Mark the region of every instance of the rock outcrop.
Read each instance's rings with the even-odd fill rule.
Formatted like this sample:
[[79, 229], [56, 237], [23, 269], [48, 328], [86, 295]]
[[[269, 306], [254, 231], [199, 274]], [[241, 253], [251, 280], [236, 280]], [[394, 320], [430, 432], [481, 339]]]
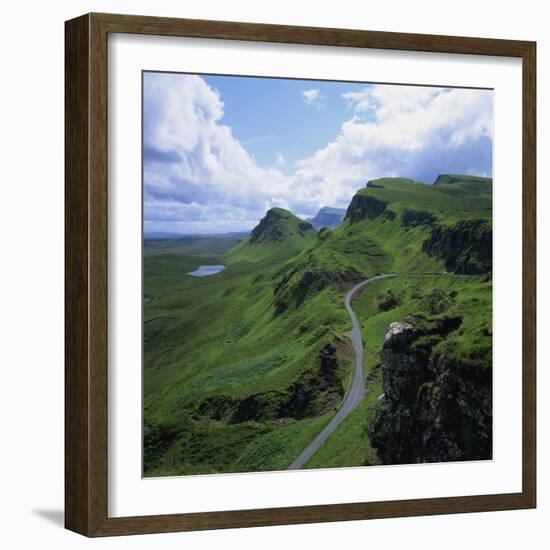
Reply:
[[350, 223], [354, 223], [360, 221], [370, 219], [374, 219], [382, 215], [386, 209], [387, 203], [376, 198], [376, 197], [365, 194], [357, 193], [352, 199], [346, 213], [345, 220], [350, 220]]
[[381, 366], [383, 381], [384, 397], [378, 401], [370, 431], [371, 440], [382, 464], [397, 464], [492, 459], [492, 377], [489, 352], [485, 363], [477, 361], [469, 362], [466, 357], [463, 363], [445, 352], [445, 345], [438, 345], [445, 341], [446, 337], [459, 329], [461, 322], [460, 317], [447, 317], [429, 321], [416, 319], [411, 323], [392, 323], [386, 335], [381, 354]]
[[488, 220], [482, 219], [471, 219], [460, 221], [451, 226], [436, 225], [431, 229], [431, 234], [423, 243], [422, 250], [429, 255], [438, 257], [444, 260], [445, 265], [448, 271], [460, 274], [480, 274], [492, 271], [492, 229]]
[[407, 209], [403, 211], [401, 218], [401, 225], [404, 227], [413, 227], [425, 225], [430, 226], [434, 224], [437, 220], [437, 217], [432, 213], [427, 211], [419, 210]]

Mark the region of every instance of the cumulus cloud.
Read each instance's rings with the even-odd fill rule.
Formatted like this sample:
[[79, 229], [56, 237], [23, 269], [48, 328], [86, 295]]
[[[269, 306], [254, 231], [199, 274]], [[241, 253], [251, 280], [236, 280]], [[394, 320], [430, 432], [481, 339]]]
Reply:
[[[314, 215], [322, 205], [346, 207], [354, 193], [370, 179], [386, 176], [405, 176], [431, 183], [439, 172], [452, 172], [490, 175], [492, 162], [492, 92], [488, 91], [377, 85], [343, 95], [352, 110], [351, 118], [344, 122], [334, 140], [308, 157], [297, 162], [295, 174], [285, 175], [280, 169], [287, 163], [282, 153], [276, 153], [274, 167], [261, 168], [223, 122], [224, 105], [219, 93], [198, 76], [147, 73], [144, 86], [144, 209], [146, 230], [178, 230], [184, 232], [219, 232], [251, 229], [270, 207], [279, 206], [304, 216]], [[319, 101], [319, 90], [305, 90], [304, 101]]]
[[451, 172], [490, 175], [492, 160], [492, 92], [483, 90], [450, 89], [385, 85], [368, 86], [362, 91], [345, 94], [344, 99], [354, 107], [354, 116], [343, 124], [336, 139], [310, 157], [299, 162], [296, 180], [307, 181], [316, 178], [322, 188], [329, 187], [336, 196], [345, 196], [370, 179], [387, 176], [404, 176], [431, 183], [438, 173]]
[[320, 89], [309, 89], [302, 91], [302, 95], [304, 102], [308, 105], [319, 105], [321, 98]]
[[199, 226], [205, 215], [219, 211], [228, 219], [253, 219], [252, 225], [273, 205], [288, 207], [289, 181], [279, 170], [260, 168], [243, 146], [233, 136], [230, 128], [221, 122], [224, 106], [218, 92], [197, 76], [170, 74], [147, 74], [144, 85], [144, 208], [146, 221], [161, 220], [186, 223], [189, 230]]
[[360, 91], [354, 91], [343, 93], [342, 96], [348, 103], [350, 107], [354, 108], [356, 112], [366, 112], [372, 110], [375, 106], [371, 99], [370, 89], [366, 88]]

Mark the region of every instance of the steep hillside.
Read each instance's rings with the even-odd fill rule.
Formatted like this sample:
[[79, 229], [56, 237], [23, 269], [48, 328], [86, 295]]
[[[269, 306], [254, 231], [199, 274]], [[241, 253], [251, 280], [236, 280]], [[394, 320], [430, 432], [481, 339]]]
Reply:
[[482, 219], [471, 219], [457, 222], [451, 226], [436, 225], [432, 228], [430, 236], [422, 245], [422, 251], [431, 256], [435, 256], [443, 259], [447, 270], [451, 272], [463, 274], [478, 274], [492, 271], [492, 228], [489, 220]]
[[465, 197], [447, 192], [452, 184], [441, 184], [437, 188], [405, 178], [386, 178], [368, 182], [367, 187], [359, 190], [351, 201], [342, 224], [333, 230], [324, 229], [319, 233], [317, 245], [296, 256], [282, 271], [275, 284], [275, 298], [278, 312], [301, 305], [307, 297], [328, 286], [337, 287], [377, 274], [393, 272], [430, 272], [453, 271], [460, 273], [483, 273], [491, 270], [492, 231], [490, 226], [491, 206], [491, 187], [486, 185], [480, 191], [478, 182], [459, 184], [466, 188], [471, 185], [471, 193]]

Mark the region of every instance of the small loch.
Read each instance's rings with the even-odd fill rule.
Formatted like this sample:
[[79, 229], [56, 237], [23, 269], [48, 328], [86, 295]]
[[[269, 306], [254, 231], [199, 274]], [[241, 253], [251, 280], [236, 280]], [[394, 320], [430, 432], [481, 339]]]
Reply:
[[220, 272], [226, 268], [222, 265], [205, 265], [200, 267], [196, 270], [187, 274], [196, 277], [203, 277], [213, 275]]

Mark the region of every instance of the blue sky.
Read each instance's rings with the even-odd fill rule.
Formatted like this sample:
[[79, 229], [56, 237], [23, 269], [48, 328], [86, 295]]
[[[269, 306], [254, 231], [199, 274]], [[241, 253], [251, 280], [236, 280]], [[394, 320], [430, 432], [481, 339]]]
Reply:
[[[231, 127], [235, 136], [260, 165], [268, 167], [275, 164], [279, 153], [283, 155], [287, 163], [280, 168], [289, 174], [295, 171], [295, 162], [311, 155], [331, 141], [338, 134], [341, 124], [352, 114], [351, 107], [340, 95], [351, 90], [359, 91], [364, 88], [365, 84], [247, 77], [207, 76], [203, 79], [215, 89], [219, 91], [224, 104], [224, 123]], [[308, 102], [303, 93], [318, 89], [318, 96]]]
[[161, 73], [144, 73], [144, 232], [219, 233], [252, 229], [270, 207], [285, 207], [302, 217], [313, 216], [321, 206], [346, 207], [356, 191], [370, 179], [386, 176], [406, 176], [430, 184], [440, 172], [492, 175], [493, 91], [299, 80]]

